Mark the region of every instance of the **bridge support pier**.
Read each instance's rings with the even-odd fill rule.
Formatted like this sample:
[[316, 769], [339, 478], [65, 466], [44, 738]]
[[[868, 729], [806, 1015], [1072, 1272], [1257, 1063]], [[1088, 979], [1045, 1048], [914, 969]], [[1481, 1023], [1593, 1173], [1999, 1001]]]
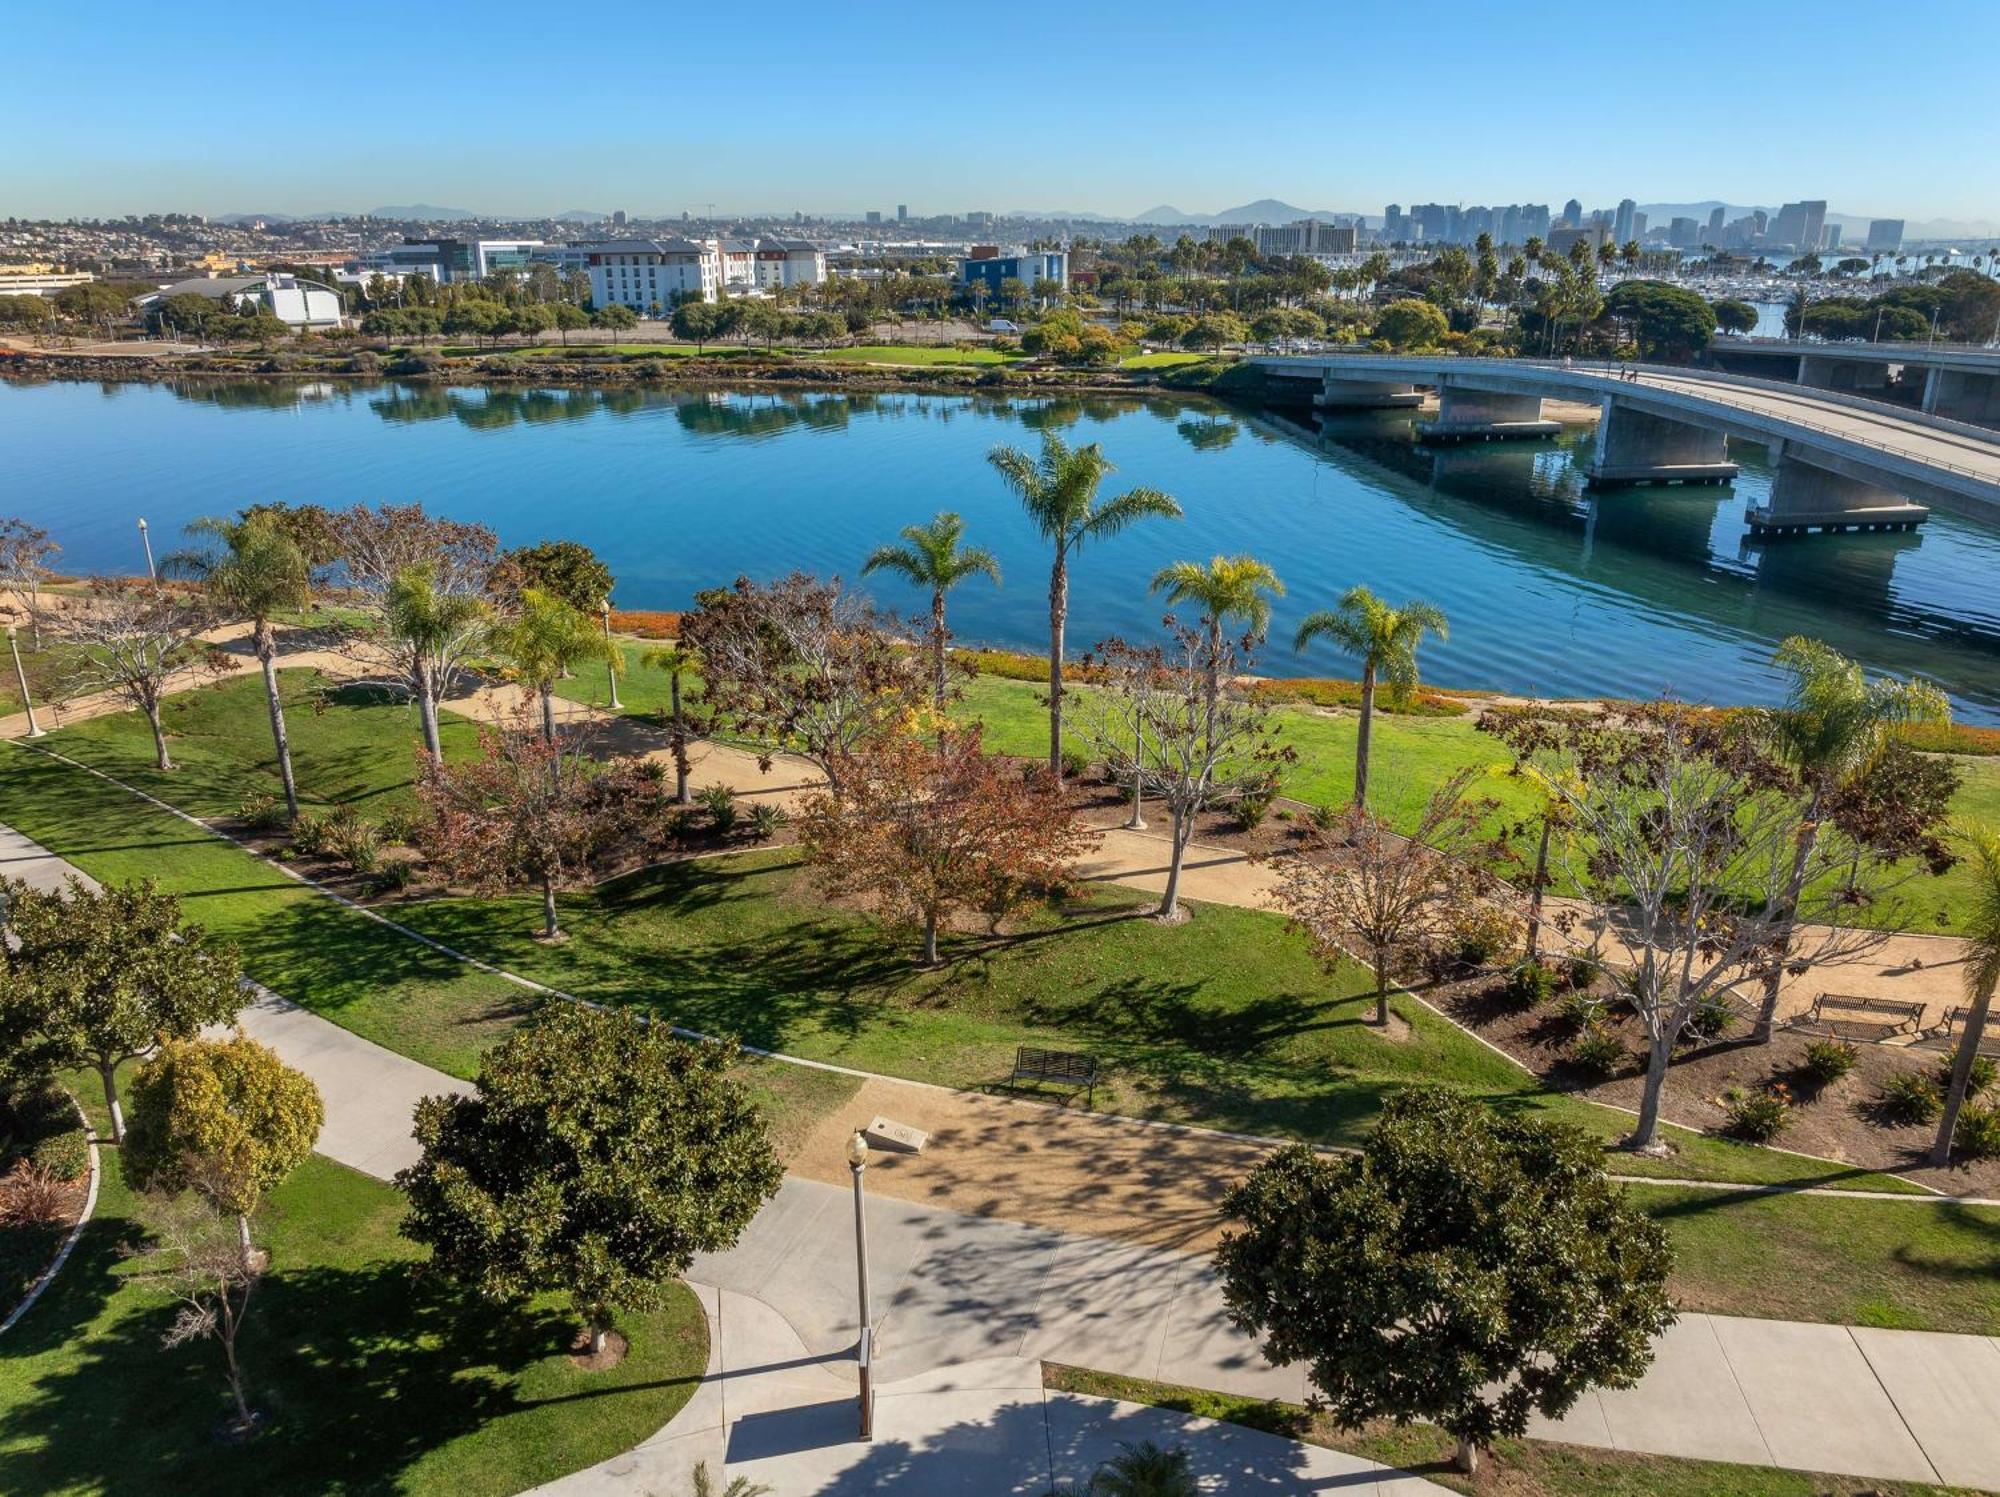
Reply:
[[1768, 504], [1750, 508], [1745, 516], [1753, 533], [1762, 537], [1855, 531], [1908, 531], [1929, 517], [1929, 508], [1873, 483], [1837, 470], [1838, 459], [1810, 453], [1786, 441], [1775, 445], [1776, 471]]
[[2000, 425], [2000, 377], [1988, 372], [1945, 367], [1933, 367], [1927, 372], [1921, 407], [1924, 413], [1984, 425]]
[[1592, 459], [1586, 471], [1587, 482], [1594, 487], [1652, 484], [1718, 484], [1731, 482], [1738, 474], [1738, 466], [1729, 460], [1724, 433], [1622, 405], [1615, 397], [1605, 400]]
[[1440, 383], [1440, 406], [1437, 419], [1419, 425], [1419, 435], [1430, 441], [1483, 441], [1548, 437], [1561, 433], [1560, 423], [1543, 419], [1541, 397], [1470, 389], [1451, 382]]
[[1421, 405], [1425, 397], [1411, 382], [1338, 378], [1329, 374], [1324, 378], [1321, 391], [1312, 403], [1321, 410], [1356, 410], [1413, 408]]
[[1848, 391], [1873, 396], [1886, 394], [1889, 383], [1889, 366], [1886, 362], [1831, 358], [1823, 355], [1803, 354], [1799, 358], [1798, 382], [1802, 387], [1838, 391]]

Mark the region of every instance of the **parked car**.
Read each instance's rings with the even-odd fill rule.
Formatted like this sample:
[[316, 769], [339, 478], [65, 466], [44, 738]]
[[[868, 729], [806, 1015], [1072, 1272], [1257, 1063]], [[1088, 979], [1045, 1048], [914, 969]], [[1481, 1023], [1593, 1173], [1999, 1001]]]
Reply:
[[1010, 320], [1002, 318], [992, 318], [985, 323], [983, 330], [989, 333], [998, 333], [1017, 334], [1022, 330], [1018, 324]]

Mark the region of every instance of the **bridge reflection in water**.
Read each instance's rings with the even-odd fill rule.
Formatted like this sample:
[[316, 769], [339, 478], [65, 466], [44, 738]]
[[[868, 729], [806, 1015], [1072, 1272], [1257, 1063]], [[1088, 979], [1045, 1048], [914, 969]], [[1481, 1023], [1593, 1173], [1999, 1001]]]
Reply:
[[1258, 421], [1348, 471], [1361, 471], [1433, 520], [1477, 544], [1505, 552], [1549, 577], [1551, 589], [1573, 584], [1630, 598], [1719, 635], [1776, 638], [1794, 632], [1811, 634], [1898, 672], [1942, 674], [1937, 642], [2000, 654], [2000, 616], [1982, 624], [1931, 607], [1897, 587], [1898, 564], [1922, 551], [1921, 530], [1816, 537], [1810, 544], [1758, 538], [1744, 527], [1743, 511], [1766, 496], [1774, 474], [1761, 448], [1745, 443], [1731, 449], [1742, 470], [1733, 486], [1596, 490], [1585, 480], [1593, 433], [1588, 425], [1569, 426], [1554, 439], [1497, 444], [1426, 445], [1410, 411], [1341, 412], [1310, 419], [1268, 411]]

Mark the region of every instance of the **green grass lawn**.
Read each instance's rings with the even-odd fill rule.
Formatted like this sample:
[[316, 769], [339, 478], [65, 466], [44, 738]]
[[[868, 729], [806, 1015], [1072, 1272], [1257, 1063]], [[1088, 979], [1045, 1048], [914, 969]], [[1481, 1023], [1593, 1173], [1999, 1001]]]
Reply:
[[1130, 370], [1144, 370], [1177, 367], [1206, 361], [1211, 355], [1202, 353], [1163, 351], [1132, 355], [1120, 360], [1118, 368]]
[[[282, 798], [261, 676], [244, 676], [169, 697], [162, 711], [175, 768], [165, 774], [153, 768], [152, 737], [141, 713], [123, 712], [76, 722], [42, 740], [51, 748], [118, 777], [195, 815], [207, 818], [236, 816], [246, 797], [259, 792]], [[331, 689], [317, 671], [293, 669], [279, 673], [301, 810], [317, 814], [348, 803], [372, 819], [409, 804], [421, 729], [414, 708], [375, 690], [353, 686]], [[473, 753], [478, 738], [474, 725], [464, 717], [442, 712], [439, 731], [449, 757]]]
[[1958, 1490], [1927, 1485], [1843, 1477], [1505, 1438], [1485, 1454], [1485, 1467], [1478, 1479], [1466, 1479], [1450, 1467], [1456, 1442], [1434, 1426], [1419, 1424], [1399, 1428], [1385, 1420], [1358, 1430], [1341, 1430], [1326, 1416], [1297, 1405], [1224, 1394], [1047, 1363], [1044, 1384], [1051, 1389], [1154, 1406], [1239, 1425], [1349, 1453], [1421, 1476], [1457, 1492], [1505, 1497], [1924, 1497]]
[[858, 345], [817, 350], [791, 350], [796, 356], [816, 361], [925, 366], [1000, 366], [1019, 362], [1026, 356], [1015, 353], [1004, 353], [988, 348], [965, 349], [947, 345]]
[[98, 1211], [60, 1277], [0, 1348], [0, 1492], [50, 1494], [380, 1492], [453, 1494], [515, 1492], [610, 1457], [654, 1433], [687, 1402], [707, 1362], [707, 1324], [693, 1293], [676, 1285], [664, 1310], [620, 1318], [632, 1351], [618, 1367], [597, 1374], [580, 1371], [565, 1356], [574, 1320], [564, 1301], [549, 1296], [518, 1307], [488, 1305], [414, 1270], [424, 1254], [395, 1233], [403, 1202], [394, 1188], [315, 1155], [274, 1193], [257, 1224], [257, 1241], [272, 1252], [272, 1270], [253, 1298], [239, 1347], [250, 1402], [267, 1416], [265, 1432], [241, 1447], [215, 1438], [226, 1404], [219, 1346], [205, 1342], [167, 1352], [159, 1344], [172, 1307], [159, 1290], [127, 1279], [136, 1265], [126, 1249], [145, 1240], [115, 1150], [109, 1149]]

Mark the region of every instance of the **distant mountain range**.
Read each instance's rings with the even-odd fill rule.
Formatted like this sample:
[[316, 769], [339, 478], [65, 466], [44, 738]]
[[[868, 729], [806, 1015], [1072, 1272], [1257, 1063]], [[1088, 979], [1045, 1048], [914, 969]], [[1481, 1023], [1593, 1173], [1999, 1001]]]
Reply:
[[1306, 218], [1326, 220], [1338, 217], [1359, 217], [1351, 210], [1312, 209], [1298, 207], [1280, 200], [1266, 198], [1211, 214], [1190, 213], [1170, 205], [1159, 205], [1122, 221], [1176, 225], [1216, 226], [1239, 223], [1252, 224], [1256, 223], [1275, 224]]

